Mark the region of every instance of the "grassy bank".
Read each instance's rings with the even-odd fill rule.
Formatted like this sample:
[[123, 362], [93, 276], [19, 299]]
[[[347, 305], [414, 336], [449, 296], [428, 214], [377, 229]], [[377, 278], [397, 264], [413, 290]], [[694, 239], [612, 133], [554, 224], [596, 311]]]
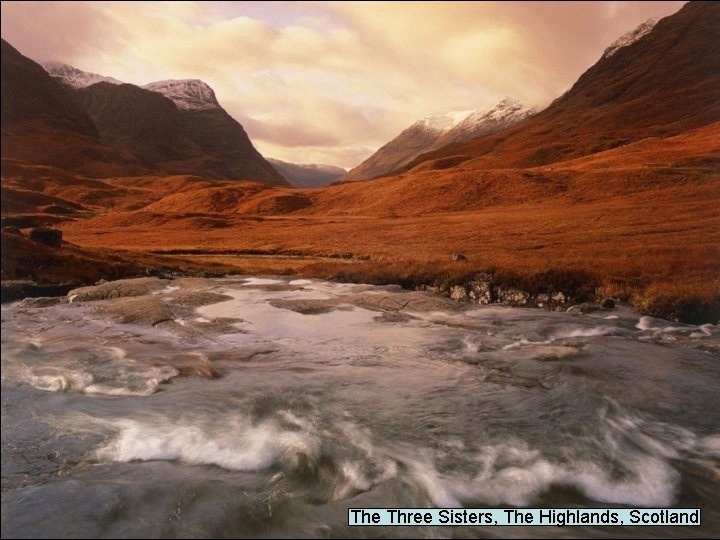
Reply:
[[503, 302], [516, 305], [564, 310], [573, 305], [611, 298], [629, 303], [642, 313], [666, 319], [695, 324], [710, 323], [717, 324], [720, 319], [720, 278], [705, 279], [714, 264], [704, 253], [694, 252], [698, 259], [688, 256], [678, 260], [660, 259], [661, 265], [672, 270], [659, 272], [658, 267], [646, 266], [647, 271], [640, 271], [638, 267], [648, 262], [637, 259], [622, 271], [612, 271], [602, 263], [583, 267], [570, 265], [543, 267], [538, 264], [507, 264], [483, 265], [469, 261], [429, 260], [367, 260], [363, 258], [320, 258], [279, 255], [235, 255], [207, 253], [189, 257], [159, 255], [142, 252], [88, 249], [65, 242], [61, 248], [54, 248], [31, 241], [22, 235], [2, 233], [2, 280], [28, 279], [41, 284], [58, 283], [90, 284], [100, 279], [109, 280], [147, 275], [168, 275], [175, 274], [217, 276], [228, 274], [284, 275], [379, 285], [397, 284], [408, 290], [429, 290], [465, 301], [479, 301], [471, 292], [479, 287], [486, 291], [484, 302]]

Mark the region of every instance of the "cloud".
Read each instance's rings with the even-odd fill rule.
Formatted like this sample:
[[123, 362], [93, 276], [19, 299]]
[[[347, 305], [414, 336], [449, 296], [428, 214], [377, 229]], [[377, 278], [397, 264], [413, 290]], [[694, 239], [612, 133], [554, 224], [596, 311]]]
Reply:
[[323, 131], [321, 127], [307, 124], [268, 120], [260, 120], [249, 118], [239, 119], [247, 131], [253, 133], [254, 139], [279, 146], [291, 148], [302, 147], [320, 147], [337, 146], [340, 141], [337, 136], [327, 131]]
[[480, 107], [488, 100], [510, 94], [532, 105], [545, 105], [566, 90], [601, 54], [609, 43], [651, 16], [664, 16], [677, 10], [684, 2], [372, 2], [3, 2], [2, 7], [2, 35], [21, 52], [37, 60], [57, 60], [136, 84], [171, 78], [201, 78], [213, 86], [222, 105], [243, 124], [261, 153], [288, 161], [303, 162], [311, 157], [350, 168], [416, 120], [428, 115]]

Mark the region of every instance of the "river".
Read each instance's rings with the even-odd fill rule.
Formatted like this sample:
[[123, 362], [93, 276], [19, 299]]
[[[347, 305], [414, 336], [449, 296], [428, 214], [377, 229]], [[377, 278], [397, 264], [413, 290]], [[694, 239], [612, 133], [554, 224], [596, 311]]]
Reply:
[[[140, 315], [125, 313], [138, 298], [64, 302], [44, 307], [10, 304], [2, 306], [2, 537], [566, 537], [720, 537], [720, 333], [715, 325], [690, 326], [642, 316], [625, 305], [584, 315], [508, 307], [461, 305], [420, 292], [290, 278], [230, 278], [163, 281], [145, 295], [150, 302]], [[703, 527], [517, 527], [347, 528], [347, 507], [517, 507], [701, 507]], [[154, 309], [169, 309], [173, 316], [149, 325], [142, 319]]]

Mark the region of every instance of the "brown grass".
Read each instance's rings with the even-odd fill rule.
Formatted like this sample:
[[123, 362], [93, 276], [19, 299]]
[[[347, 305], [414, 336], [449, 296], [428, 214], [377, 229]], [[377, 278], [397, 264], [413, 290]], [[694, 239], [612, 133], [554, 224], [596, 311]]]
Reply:
[[[667, 140], [655, 138], [583, 158], [534, 169], [467, 170], [425, 171], [372, 181], [343, 184], [319, 190], [299, 190], [264, 186], [246, 182], [213, 181], [184, 176], [125, 178], [96, 180], [57, 174], [48, 167], [36, 169], [13, 162], [3, 186], [16, 191], [31, 190], [54, 198], [29, 198], [17, 209], [32, 210], [32, 202], [43, 203], [60, 199], [89, 208], [98, 215], [90, 219], [68, 219], [59, 224], [67, 240], [97, 254], [120, 250], [140, 255], [150, 252], [196, 253], [189, 261], [199, 266], [219, 264], [243, 273], [289, 273], [376, 283], [398, 282], [409, 286], [462, 280], [490, 268], [504, 280], [532, 291], [556, 287], [570, 276], [581, 276], [574, 288], [630, 300], [649, 312], [684, 313], [678, 298], [712, 303], [720, 290], [720, 176], [717, 165], [720, 122]], [[455, 264], [449, 260], [452, 252], [463, 252], [469, 261]], [[59, 220], [39, 209], [33, 218]], [[19, 217], [7, 211], [3, 219]], [[288, 257], [300, 253], [310, 258]], [[342, 260], [349, 256], [364, 260]]]

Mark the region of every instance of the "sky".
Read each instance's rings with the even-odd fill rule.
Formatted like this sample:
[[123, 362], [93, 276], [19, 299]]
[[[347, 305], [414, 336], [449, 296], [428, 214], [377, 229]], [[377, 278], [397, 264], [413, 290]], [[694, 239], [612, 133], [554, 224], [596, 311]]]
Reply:
[[419, 118], [451, 111], [476, 109], [505, 96], [515, 97], [529, 106], [544, 106], [567, 90], [584, 71], [597, 61], [610, 43], [649, 18], [661, 18], [677, 11], [686, 2], [604, 2], [1, 2], [2, 37], [25, 55], [37, 61], [58, 61], [138, 85], [165, 79], [200, 78], [212, 86], [221, 105], [243, 125], [261, 154], [296, 163], [320, 163], [352, 168]]

